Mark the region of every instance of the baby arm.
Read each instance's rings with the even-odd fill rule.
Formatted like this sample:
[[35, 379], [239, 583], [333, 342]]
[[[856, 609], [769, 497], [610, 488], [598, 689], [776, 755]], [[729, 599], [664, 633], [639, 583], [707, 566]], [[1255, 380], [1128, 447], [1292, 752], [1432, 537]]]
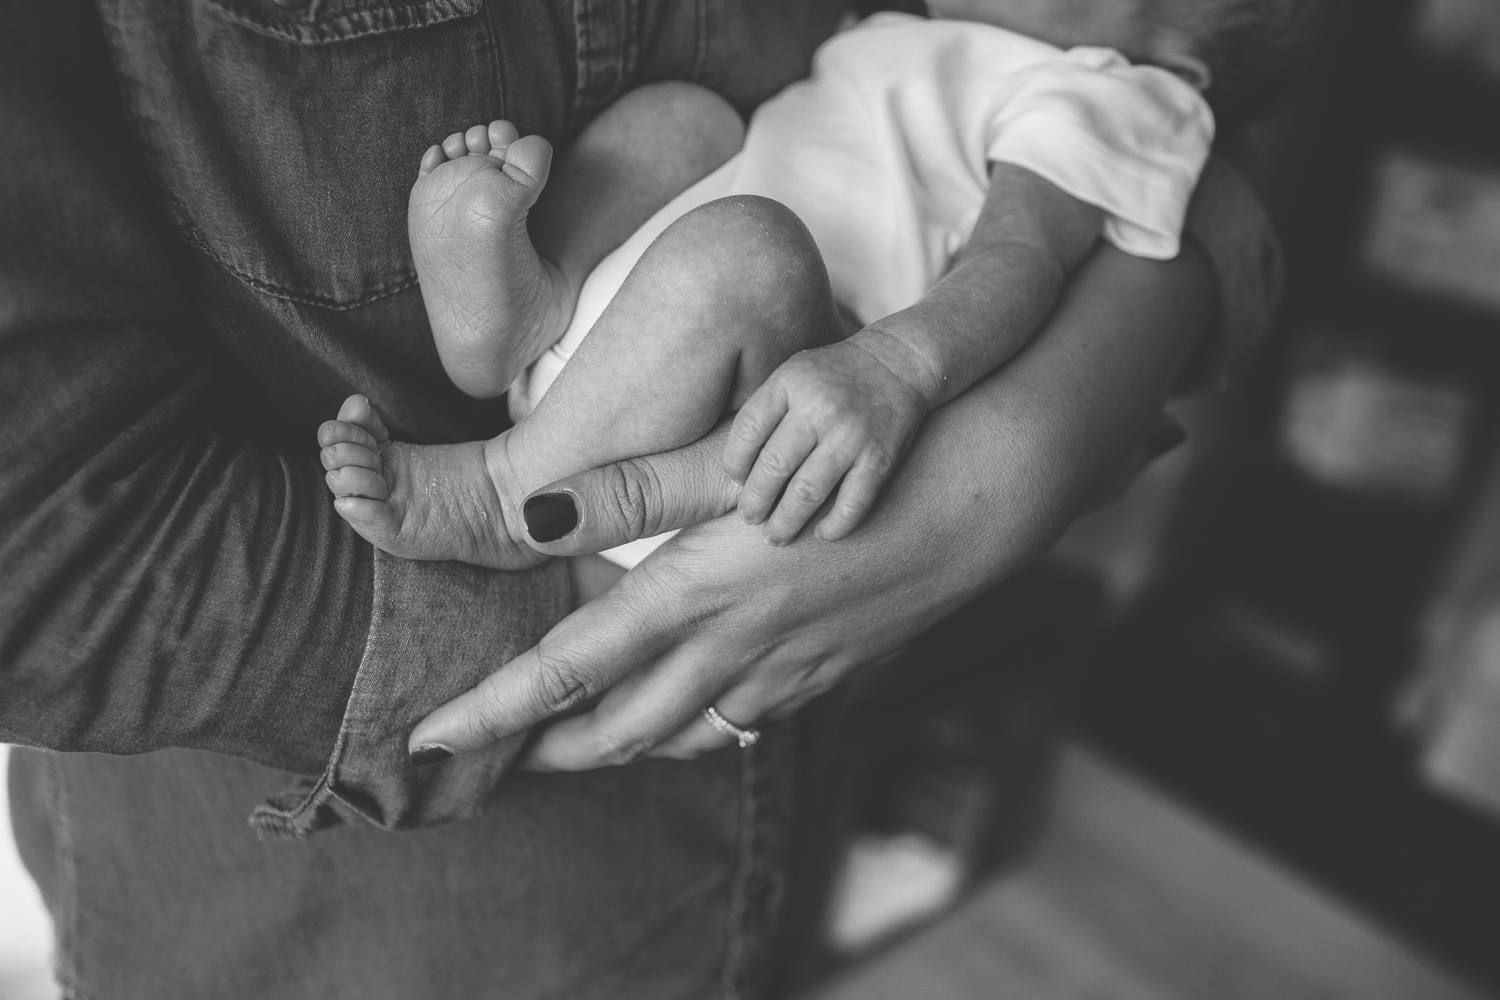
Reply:
[[998, 162], [991, 167], [991, 187], [971, 237], [949, 270], [917, 304], [870, 324], [842, 342], [796, 354], [781, 365], [737, 414], [723, 457], [727, 473], [743, 486], [738, 506], [747, 524], [766, 523], [766, 538], [774, 544], [788, 543], [836, 490], [838, 497], [815, 531], [825, 542], [844, 538], [858, 526], [928, 412], [951, 400], [1016, 355], [1051, 312], [1071, 271], [1085, 258], [1100, 235], [1104, 214], [1023, 167]]

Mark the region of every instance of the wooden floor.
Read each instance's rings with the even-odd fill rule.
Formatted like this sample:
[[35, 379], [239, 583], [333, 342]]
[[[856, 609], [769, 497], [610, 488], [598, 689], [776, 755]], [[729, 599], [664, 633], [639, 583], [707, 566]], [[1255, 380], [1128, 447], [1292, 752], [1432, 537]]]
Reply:
[[1052, 820], [1030, 861], [982, 889], [955, 912], [818, 994], [814, 1000], [1323, 1000], [1465, 1000], [1484, 996], [1455, 981], [1337, 901], [1086, 748], [1072, 745], [1064, 754]]

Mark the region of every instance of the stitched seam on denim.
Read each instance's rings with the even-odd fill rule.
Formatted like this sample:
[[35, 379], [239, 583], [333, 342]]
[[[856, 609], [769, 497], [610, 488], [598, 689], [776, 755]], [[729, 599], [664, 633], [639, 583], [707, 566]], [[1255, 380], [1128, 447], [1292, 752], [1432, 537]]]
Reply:
[[221, 17], [263, 35], [305, 46], [315, 46], [333, 44], [424, 27], [480, 14], [479, 6], [464, 5], [447, 0], [431, 0], [423, 7], [384, 8], [350, 13], [316, 23], [287, 23], [251, 8], [244, 10], [232, 10], [218, 0], [210, 0], [210, 4]]
[[485, 34], [485, 43], [488, 50], [490, 69], [492, 75], [491, 86], [491, 93], [498, 110], [493, 117], [503, 119], [507, 118], [507, 97], [508, 89], [503, 60], [500, 51], [500, 34], [495, 25], [493, 7], [486, 3], [483, 8], [482, 27]]
[[569, 111], [568, 127], [571, 132], [581, 120], [585, 109], [584, 95], [587, 87], [589, 67], [586, 51], [588, 43], [589, 29], [587, 21], [587, 9], [589, 0], [573, 0], [575, 44], [575, 84]]
[[756, 747], [747, 747], [740, 751], [740, 815], [737, 866], [732, 886], [729, 910], [726, 921], [727, 944], [720, 988], [723, 1000], [738, 1000], [745, 950], [745, 940], [749, 918], [749, 885], [755, 865], [756, 795], [755, 767]]
[[625, 49], [632, 25], [613, 23], [613, 19], [600, 30], [606, 16], [616, 13], [620, 7], [596, 0], [579, 0], [576, 7], [578, 81], [575, 90], [575, 115], [570, 127], [579, 128], [615, 99], [623, 89]]
[[696, 17], [696, 34], [694, 60], [690, 70], [689, 78], [692, 82], [701, 83], [710, 61], [710, 4], [713, 0], [697, 0], [695, 5]]
[[418, 277], [413, 274], [386, 283], [355, 299], [342, 299], [295, 291], [249, 274], [222, 258], [196, 236], [196, 231], [189, 224], [179, 223], [184, 241], [202, 253], [213, 262], [251, 287], [281, 300], [331, 311], [349, 311], [404, 291], [418, 284]]
[[[360, 695], [361, 681], [372, 669], [371, 660], [376, 658], [377, 637], [383, 633], [387, 616], [384, 612], [386, 587], [379, 554], [375, 553], [372, 558], [372, 610], [366, 645], [352, 685], [334, 750], [325, 774], [332, 794], [360, 815], [365, 815], [361, 809], [338, 794], [336, 790], [337, 776], [342, 763], [352, 724], [350, 718], [356, 714], [356, 702]], [[391, 817], [386, 817], [386, 823], [377, 825], [392, 826]], [[366, 816], [373, 824], [373, 818]]]
[[[255, 289], [285, 301], [335, 311], [348, 311], [401, 292], [417, 284], [418, 278], [414, 272], [382, 284], [372, 291], [351, 300], [298, 292], [248, 273], [218, 256], [194, 224], [185, 206], [165, 182], [143, 143], [137, 141], [137, 151], [146, 165], [154, 185], [167, 207], [174, 229], [183, 242], [198, 250], [215, 263]], [[101, 1], [101, 23], [107, 35], [109, 54], [121, 92], [121, 103], [138, 139], [148, 134], [149, 129], [136, 110], [139, 102], [136, 98], [139, 89], [133, 78], [124, 71], [115, 54], [125, 46], [117, 27], [119, 13], [118, 2], [111, 3], [113, 16], [105, 16]]]
[[70, 820], [67, 811], [67, 796], [63, 786], [58, 755], [48, 755], [46, 768], [47, 794], [55, 831], [54, 854], [59, 891], [57, 895], [58, 911], [55, 915], [53, 973], [59, 984], [72, 983], [77, 979], [76, 957], [77, 921], [77, 871]]
[[[105, 33], [109, 58], [119, 87], [121, 106], [133, 129], [133, 144], [150, 178], [151, 183], [164, 202], [168, 219], [181, 235], [187, 235], [189, 217], [185, 207], [168, 186], [153, 162], [144, 139], [147, 133], [146, 122], [137, 112], [139, 87], [133, 77], [127, 74], [117, 54], [125, 48], [124, 40], [117, 26], [120, 17], [119, 0], [112, 0], [113, 16], [106, 16], [104, 8], [107, 0], [100, 0], [99, 5], [101, 25]], [[181, 282], [181, 275], [176, 274], [174, 268], [174, 276]]]
[[628, 89], [634, 77], [639, 58], [640, 39], [642, 32], [642, 16], [638, 0], [624, 0], [625, 17], [624, 32], [620, 45], [620, 55], [621, 83], [619, 89]]
[[335, 744], [324, 772], [298, 805], [290, 809], [278, 809], [262, 804], [252, 812], [252, 822], [256, 815], [274, 815], [284, 819], [293, 833], [300, 838], [307, 836], [307, 831], [298, 825], [299, 821], [318, 808], [327, 797], [332, 796], [352, 808], [356, 808], [337, 794], [334, 788], [337, 771], [344, 755], [350, 726], [349, 720], [360, 686], [360, 680], [368, 668], [376, 644], [375, 639], [384, 621], [382, 610], [382, 575], [379, 569], [379, 560], [376, 556], [372, 561], [372, 611], [366, 642], [341, 721]]
[[589, 95], [592, 91], [594, 72], [593, 46], [594, 24], [593, 0], [576, 0], [575, 11], [577, 80], [575, 90], [575, 124], [587, 119], [590, 109]]

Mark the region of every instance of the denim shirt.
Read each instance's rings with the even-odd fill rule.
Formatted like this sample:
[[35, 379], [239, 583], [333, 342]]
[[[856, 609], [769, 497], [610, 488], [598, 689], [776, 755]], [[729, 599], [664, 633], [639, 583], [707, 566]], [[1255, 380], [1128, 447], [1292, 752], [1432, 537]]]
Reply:
[[[560, 563], [517, 574], [386, 558], [354, 535], [328, 504], [312, 432], [353, 391], [368, 393], [399, 437], [426, 442], [473, 440], [504, 428], [503, 404], [467, 399], [443, 376], [426, 321], [404, 232], [406, 195], [422, 150], [446, 134], [501, 116], [561, 144], [626, 89], [655, 79], [690, 79], [716, 89], [744, 112], [801, 74], [840, 12], [831, 0], [97, 0], [23, 0], [0, 14], [0, 671], [0, 739], [40, 749], [14, 755], [12, 792], [19, 842], [58, 922], [60, 979], [75, 997], [347, 996], [704, 996], [705, 982], [726, 997], [748, 990], [772, 897], [786, 759], [774, 732], [755, 750], [578, 775], [501, 777], [516, 740], [427, 772], [406, 763], [405, 738], [415, 721], [534, 643], [570, 606]], [[1209, 374], [1257, 338], [1275, 301], [1279, 269], [1275, 240], [1245, 183], [1218, 162], [1206, 174], [1188, 228], [1217, 273], [1223, 321], [1194, 369]], [[384, 833], [439, 826], [413, 839]]]
[[[469, 400], [443, 375], [426, 322], [406, 237], [406, 197], [422, 150], [441, 136], [503, 115], [560, 143], [630, 85], [679, 76], [709, 82], [745, 110], [801, 73], [835, 13], [799, 2], [485, 0], [101, 0], [97, 14], [76, 0], [15, 5], [1, 34], [6, 148], [0, 152], [0, 353], [0, 740], [60, 750], [131, 754], [168, 746], [205, 749], [312, 776], [257, 809], [254, 822], [267, 833], [300, 835], [356, 813], [384, 828], [408, 828], [473, 813], [517, 747], [515, 741], [430, 773], [406, 765], [403, 735], [423, 714], [534, 643], [567, 609], [570, 596], [560, 562], [519, 574], [407, 562], [377, 554], [333, 514], [312, 434], [350, 392], [367, 392], [402, 438], [436, 443], [492, 436], [504, 427], [504, 403]], [[765, 58], [743, 58], [743, 43], [762, 45]]]

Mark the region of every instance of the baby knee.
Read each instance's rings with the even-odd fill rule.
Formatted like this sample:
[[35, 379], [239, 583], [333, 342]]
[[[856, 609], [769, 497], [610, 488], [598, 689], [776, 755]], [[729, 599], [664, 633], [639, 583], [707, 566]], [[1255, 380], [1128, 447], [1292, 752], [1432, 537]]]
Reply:
[[840, 329], [825, 266], [812, 236], [796, 214], [779, 202], [759, 196], [737, 195], [712, 201], [682, 216], [660, 236], [642, 259], [641, 267], [680, 310], [703, 318], [696, 336], [712, 339], [724, 337], [737, 344], [753, 330], [754, 349], [784, 355], [836, 339]]
[[731, 285], [751, 290], [779, 291], [783, 295], [801, 292], [820, 296], [827, 289], [827, 274], [819, 251], [808, 229], [791, 209], [773, 199], [752, 195], [735, 195], [716, 200], [694, 210], [678, 221], [684, 228], [683, 238], [701, 268], [710, 268]]

